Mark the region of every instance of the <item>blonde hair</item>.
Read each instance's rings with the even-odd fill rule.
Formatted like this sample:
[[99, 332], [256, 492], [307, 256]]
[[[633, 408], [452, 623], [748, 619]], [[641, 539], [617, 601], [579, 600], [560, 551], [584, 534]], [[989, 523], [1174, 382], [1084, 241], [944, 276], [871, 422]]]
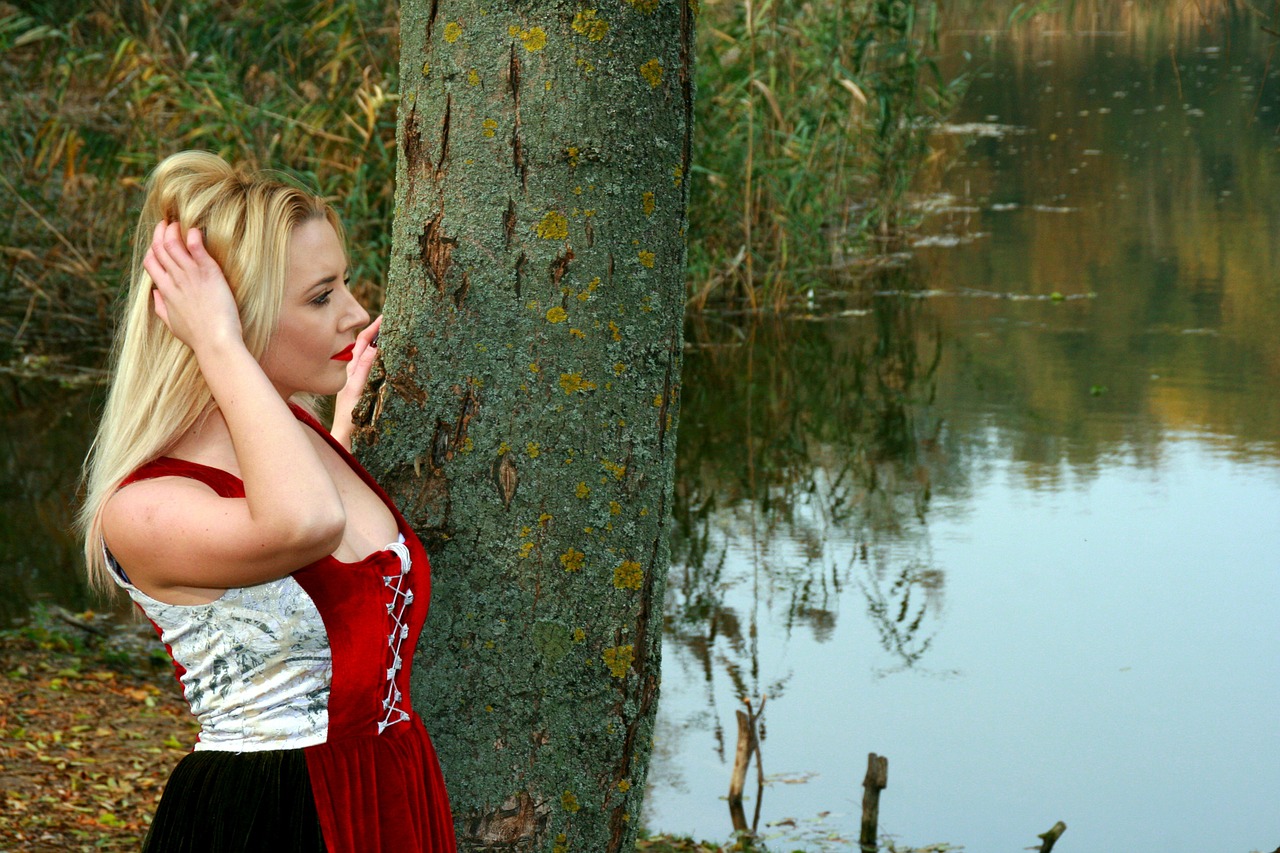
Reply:
[[335, 211], [321, 199], [270, 174], [234, 168], [215, 154], [189, 150], [169, 156], [150, 174], [134, 240], [128, 292], [124, 297], [111, 358], [111, 380], [103, 416], [84, 467], [86, 498], [78, 517], [91, 586], [108, 595], [116, 590], [104, 555], [102, 515], [105, 504], [124, 479], [142, 465], [162, 455], [215, 407], [192, 350], [175, 337], [155, 314], [152, 305], [152, 281], [142, 264], [158, 221], [178, 222], [185, 237], [188, 228], [202, 229], [206, 250], [221, 268], [238, 304], [245, 343], [254, 358], [261, 358], [276, 328], [284, 295], [289, 243], [294, 229], [310, 220], [327, 219], [342, 240], [343, 232]]

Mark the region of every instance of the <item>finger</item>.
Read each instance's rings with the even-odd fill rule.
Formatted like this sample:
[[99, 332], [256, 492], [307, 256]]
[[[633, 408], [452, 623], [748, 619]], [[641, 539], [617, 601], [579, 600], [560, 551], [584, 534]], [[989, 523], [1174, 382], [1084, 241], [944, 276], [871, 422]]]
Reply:
[[191, 257], [183, 240], [180, 225], [176, 222], [171, 222], [166, 228], [162, 246], [171, 260], [174, 270], [187, 270], [191, 265]]
[[348, 385], [355, 385], [357, 397], [361, 392], [371, 370], [373, 363], [377, 360], [378, 351], [376, 347], [366, 344], [362, 346], [358, 343], [353, 352], [353, 357], [348, 367]]
[[159, 288], [162, 278], [167, 285], [168, 275], [159, 259], [157, 258], [153, 247], [147, 251], [143, 259], [143, 266], [155, 286]]
[[152, 292], [155, 313], [160, 320], [169, 328], [169, 324], [167, 310], [162, 293], [157, 289], [153, 289]]
[[150, 248], [150, 252], [166, 273], [174, 267], [165, 248], [165, 238], [167, 227], [167, 223], [163, 220], [157, 224], [153, 234], [153, 240]]
[[378, 315], [365, 329], [361, 331], [357, 337], [357, 343], [363, 342], [366, 346], [371, 344], [378, 335], [383, 319], [382, 315]]
[[348, 376], [352, 375], [352, 371], [364, 358], [370, 367], [376, 356], [376, 339], [379, 333], [382, 317], [380, 316], [358, 334], [353, 351], [353, 358], [348, 370]]
[[186, 236], [186, 247], [190, 255], [197, 264], [203, 263], [205, 259], [209, 257], [204, 245], [202, 230], [196, 227], [192, 227], [188, 229]]

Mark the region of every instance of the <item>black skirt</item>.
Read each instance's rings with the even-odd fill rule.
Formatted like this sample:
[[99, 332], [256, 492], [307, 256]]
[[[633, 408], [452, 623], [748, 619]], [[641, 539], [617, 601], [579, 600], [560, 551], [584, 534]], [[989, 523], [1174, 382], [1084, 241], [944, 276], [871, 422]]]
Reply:
[[176, 766], [167, 783], [142, 849], [148, 853], [238, 853], [252, 851], [284, 851], [288, 853], [324, 853], [325, 847], [302, 748], [244, 753], [199, 750], [186, 756]]

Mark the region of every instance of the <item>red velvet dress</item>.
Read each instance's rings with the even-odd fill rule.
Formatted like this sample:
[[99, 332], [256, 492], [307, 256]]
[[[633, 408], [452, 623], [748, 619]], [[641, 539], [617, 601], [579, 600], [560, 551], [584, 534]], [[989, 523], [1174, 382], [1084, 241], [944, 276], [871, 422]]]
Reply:
[[[384, 492], [363, 469], [312, 417], [295, 407], [297, 417], [321, 434], [394, 514], [403, 540], [352, 564], [328, 556], [268, 585], [234, 589], [211, 604], [185, 607], [157, 602], [127, 581], [127, 566], [115, 566], [121, 584], [153, 623], [173, 658], [178, 679], [203, 729], [195, 752], [180, 763], [164, 792], [147, 846], [155, 850], [276, 849], [283, 838], [290, 849], [307, 849], [321, 837], [329, 852], [444, 853], [457, 849], [446, 791], [433, 746], [408, 697], [411, 660], [427, 613], [430, 590], [429, 561], [419, 541]], [[162, 457], [142, 467], [122, 484], [164, 476], [186, 476], [203, 482], [225, 499], [244, 498], [243, 482], [222, 469]]]

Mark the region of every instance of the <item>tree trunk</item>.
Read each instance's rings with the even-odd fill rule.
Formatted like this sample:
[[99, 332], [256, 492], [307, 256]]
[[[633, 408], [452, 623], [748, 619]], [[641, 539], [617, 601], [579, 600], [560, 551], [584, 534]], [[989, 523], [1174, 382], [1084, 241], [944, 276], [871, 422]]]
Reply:
[[681, 362], [694, 25], [689, 0], [605, 0], [594, 8], [580, 2], [498, 3], [403, 0], [397, 206], [380, 362], [357, 417], [359, 454], [425, 541], [434, 566], [431, 612], [415, 664], [413, 699], [439, 749], [463, 850], [613, 851], [631, 848], [639, 820], [658, 692], [662, 612]]

